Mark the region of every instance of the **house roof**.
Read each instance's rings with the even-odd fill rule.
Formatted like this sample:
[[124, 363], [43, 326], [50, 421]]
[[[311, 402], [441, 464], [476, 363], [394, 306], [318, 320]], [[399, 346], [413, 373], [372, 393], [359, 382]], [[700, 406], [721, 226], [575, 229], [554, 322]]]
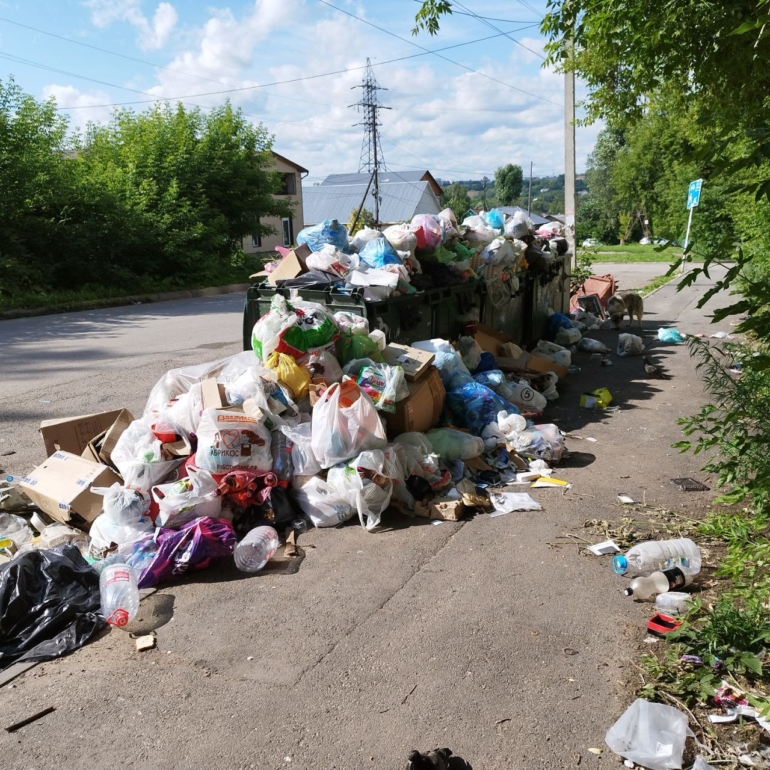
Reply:
[[[327, 184], [326, 180], [322, 185], [303, 187], [303, 203], [304, 219], [306, 224], [316, 224], [327, 219], [337, 219], [347, 223], [352, 211], [357, 210], [361, 203], [369, 181], [369, 175], [332, 175], [338, 177], [343, 176], [348, 177], [361, 176], [365, 177], [364, 183]], [[418, 213], [437, 214], [440, 208], [437, 198], [432, 194], [430, 182], [424, 181], [397, 182], [391, 181], [380, 186], [381, 201], [380, 208], [380, 223], [393, 223], [409, 221]], [[363, 207], [372, 213], [374, 210], [374, 198], [370, 187]]]
[[[522, 212], [527, 215], [527, 210], [517, 206], [503, 206], [498, 208], [498, 210], [510, 216], [511, 216], [518, 212]], [[542, 225], [548, 223], [550, 220], [530, 212], [528, 216], [536, 226]]]
[[301, 172], [308, 173], [308, 169], [305, 168], [285, 157], [279, 154], [274, 151], [271, 151], [272, 155], [276, 158], [289, 165], [292, 166]]
[[[429, 171], [392, 171], [384, 170], [379, 172], [379, 180], [380, 184], [428, 182], [437, 198], [444, 193], [441, 187]], [[327, 176], [320, 186], [334, 185], [367, 184], [371, 176], [370, 172], [363, 173], [334, 174]]]

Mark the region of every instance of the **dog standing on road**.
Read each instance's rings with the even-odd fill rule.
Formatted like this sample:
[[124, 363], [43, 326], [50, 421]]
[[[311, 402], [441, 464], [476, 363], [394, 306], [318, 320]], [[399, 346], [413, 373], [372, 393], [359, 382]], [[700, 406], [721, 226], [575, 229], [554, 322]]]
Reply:
[[644, 310], [643, 299], [637, 294], [630, 292], [620, 292], [613, 295], [608, 301], [608, 313], [615, 329], [619, 329], [622, 321], [627, 312], [629, 317], [627, 326], [630, 327], [635, 316], [641, 329]]

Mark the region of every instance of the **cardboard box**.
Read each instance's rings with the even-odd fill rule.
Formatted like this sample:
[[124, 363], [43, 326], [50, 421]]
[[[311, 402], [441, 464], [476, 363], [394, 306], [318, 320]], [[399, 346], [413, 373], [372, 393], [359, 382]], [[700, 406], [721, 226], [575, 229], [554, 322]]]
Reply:
[[446, 393], [438, 371], [435, 367], [430, 366], [427, 374], [417, 382], [408, 382], [409, 396], [395, 404], [396, 409], [395, 413], [379, 412], [384, 416], [388, 434], [394, 437], [405, 432], [425, 432], [437, 424], [443, 411]]
[[278, 281], [294, 278], [309, 271], [306, 264], [305, 259], [312, 254], [312, 250], [305, 244], [301, 244], [288, 252], [277, 266], [272, 272], [261, 271], [250, 276], [250, 278], [262, 277], [266, 277], [269, 284], [275, 286]]
[[416, 382], [426, 375], [435, 358], [435, 354], [408, 346], [392, 343], [384, 348], [382, 353], [383, 359], [389, 366], [401, 366], [404, 371], [405, 377], [408, 382]]
[[63, 419], [46, 420], [41, 423], [39, 430], [45, 444], [46, 452], [49, 457], [58, 451], [68, 452], [79, 455], [83, 453], [88, 443], [97, 436], [111, 427], [120, 416], [123, 410], [115, 410], [107, 412], [98, 413]]
[[496, 358], [498, 366], [503, 372], [525, 372], [527, 371], [540, 373], [551, 372], [555, 373], [561, 380], [568, 372], [567, 368], [545, 358], [525, 352], [516, 359], [512, 359], [501, 357]]
[[123, 408], [120, 412], [118, 417], [112, 425], [89, 442], [81, 455], [84, 458], [96, 463], [100, 463], [112, 466], [111, 455], [119, 438], [123, 433], [135, 419], [129, 410]]
[[427, 505], [418, 501], [415, 505], [414, 514], [423, 517], [448, 521], [459, 521], [465, 513], [466, 509], [464, 503], [460, 500], [441, 497], [435, 497]]
[[499, 348], [501, 344], [510, 343], [515, 343], [515, 339], [511, 336], [480, 323], [470, 324], [468, 330], [472, 335], [483, 351], [491, 353], [497, 357], [500, 352]]
[[213, 376], [204, 380], [201, 384], [202, 409], [221, 409], [227, 407], [228, 403], [224, 385], [219, 384]]
[[102, 510], [104, 497], [91, 491], [92, 487], [108, 487], [117, 482], [121, 483], [120, 477], [107, 466], [91, 462], [77, 455], [63, 451], [57, 451], [43, 463], [22, 479], [19, 486], [32, 502], [57, 521], [64, 523], [92, 522]]

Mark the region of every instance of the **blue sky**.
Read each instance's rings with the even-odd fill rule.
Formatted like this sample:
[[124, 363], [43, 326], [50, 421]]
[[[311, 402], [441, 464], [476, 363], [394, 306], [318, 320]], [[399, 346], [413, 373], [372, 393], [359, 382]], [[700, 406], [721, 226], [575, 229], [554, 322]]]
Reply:
[[[563, 77], [541, 67], [542, 42], [536, 25], [546, 8], [543, 0], [464, 0], [444, 22], [438, 37], [410, 35], [418, 5], [414, 0], [328, 0], [350, 16], [317, 0], [66, 0], [0, 0], [0, 80], [12, 74], [21, 86], [36, 97], [53, 97], [75, 126], [109, 119], [112, 104], [181, 97], [186, 104], [210, 108], [228, 97], [254, 121], [262, 121], [275, 138], [274, 149], [310, 170], [309, 184], [331, 173], [358, 170], [363, 129], [352, 126], [360, 118], [348, 106], [356, 101], [365, 59], [370, 56], [380, 85], [387, 87], [381, 101], [392, 108], [381, 115], [385, 165], [394, 170], [429, 168], [442, 179], [479, 178], [505, 163], [534, 164], [536, 176], [563, 172]], [[594, 143], [599, 125], [577, 131], [577, 165], [580, 172]], [[415, 46], [433, 50], [459, 45], [435, 57]], [[486, 24], [471, 14], [492, 18]], [[300, 79], [336, 71], [332, 76]], [[367, 25], [353, 15], [387, 31]]]

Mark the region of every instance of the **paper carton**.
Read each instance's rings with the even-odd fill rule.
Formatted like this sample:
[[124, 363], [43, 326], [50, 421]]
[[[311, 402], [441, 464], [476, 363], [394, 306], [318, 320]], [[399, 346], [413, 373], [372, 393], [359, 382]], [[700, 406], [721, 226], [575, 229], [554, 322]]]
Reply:
[[57, 451], [43, 463], [26, 476], [21, 479], [19, 486], [31, 501], [56, 520], [63, 523], [75, 523], [92, 522], [102, 510], [104, 497], [92, 492], [92, 487], [108, 487], [117, 482], [121, 482], [120, 476], [104, 465], [91, 462], [77, 455], [62, 451]]
[[120, 411], [118, 418], [110, 427], [88, 442], [88, 443], [81, 456], [93, 462], [112, 466], [111, 455], [120, 436], [129, 426], [134, 420], [133, 416], [126, 408]]
[[415, 505], [414, 513], [419, 516], [434, 519], [438, 519], [448, 521], [457, 521], [461, 519], [465, 512], [465, 506], [462, 500], [439, 497], [435, 497], [428, 504], [417, 502]]
[[266, 276], [269, 284], [275, 286], [278, 281], [294, 278], [308, 271], [305, 260], [313, 252], [306, 244], [302, 244], [288, 252], [274, 270], [269, 273], [264, 271], [251, 275], [250, 278], [262, 277]]
[[382, 353], [384, 361], [391, 366], [401, 366], [404, 371], [405, 379], [409, 382], [415, 382], [422, 378], [428, 371], [435, 358], [435, 354], [408, 346], [392, 343], [384, 348]]
[[440, 376], [436, 367], [430, 366], [428, 373], [416, 382], [408, 382], [409, 397], [395, 403], [395, 413], [379, 412], [384, 416], [388, 434], [393, 437], [405, 432], [425, 432], [437, 424], [443, 411], [446, 393]]
[[68, 418], [42, 421], [39, 430], [44, 442], [47, 455], [51, 457], [57, 450], [79, 455], [83, 453], [89, 441], [110, 428], [120, 416], [123, 410], [110, 411]]

